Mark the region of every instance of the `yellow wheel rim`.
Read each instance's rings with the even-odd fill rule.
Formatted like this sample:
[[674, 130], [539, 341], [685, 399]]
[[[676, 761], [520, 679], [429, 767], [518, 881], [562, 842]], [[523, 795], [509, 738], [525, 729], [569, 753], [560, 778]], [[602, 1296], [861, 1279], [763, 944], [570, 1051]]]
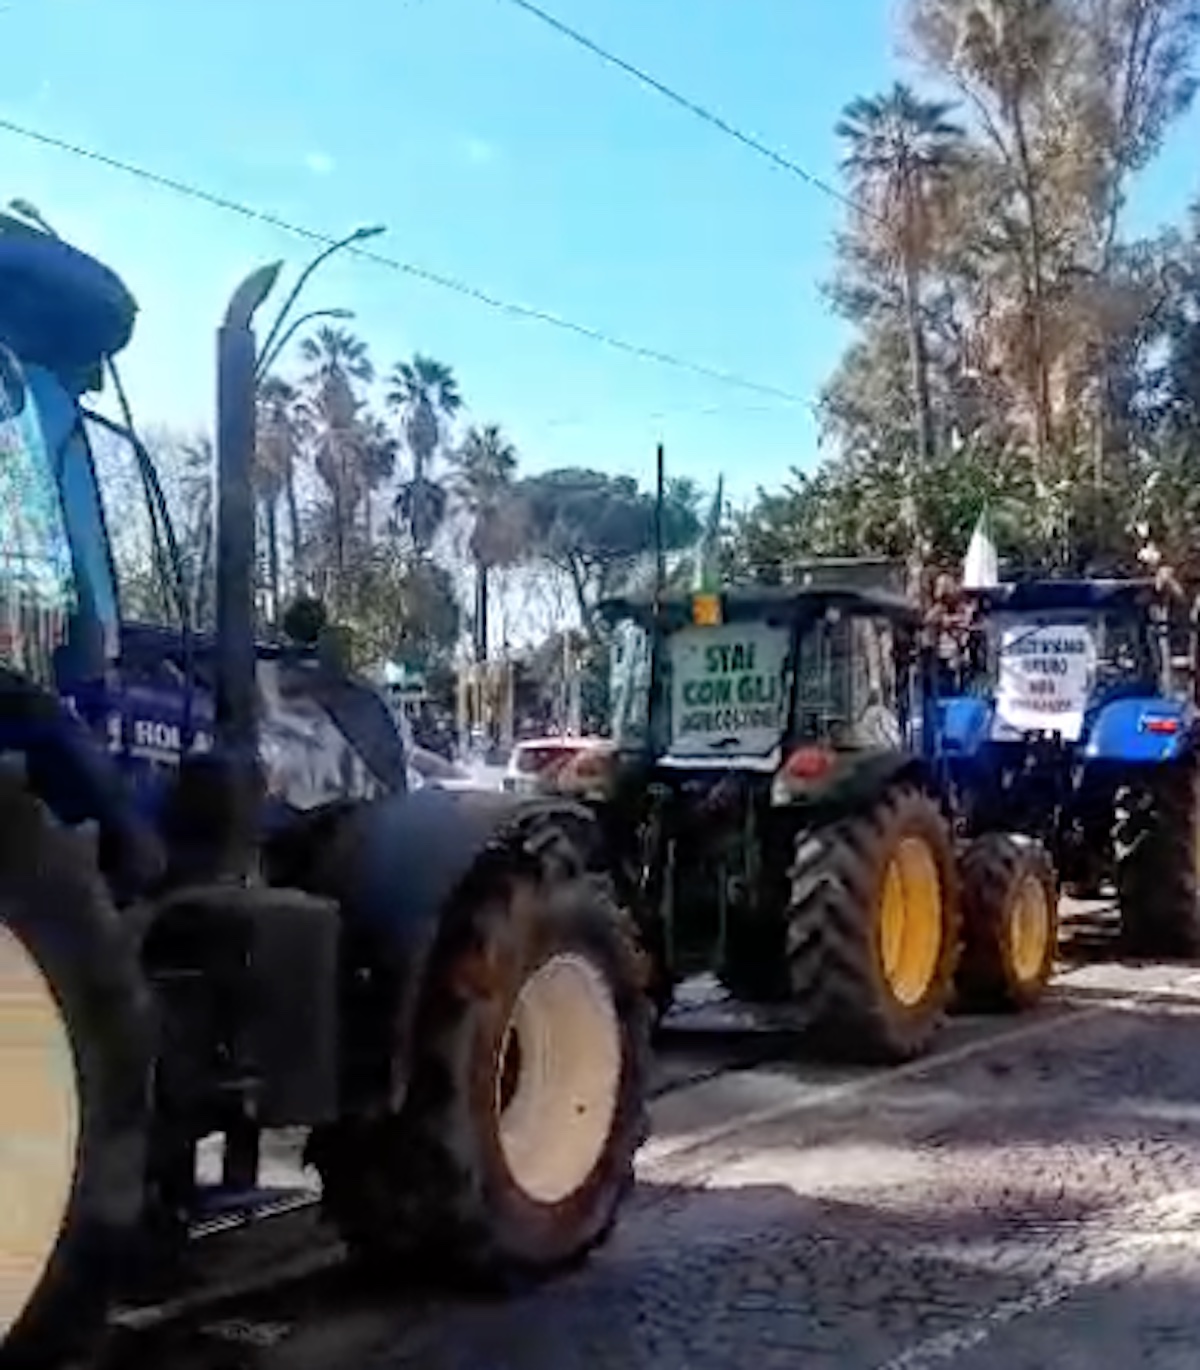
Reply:
[[1020, 982], [1034, 982], [1042, 974], [1052, 927], [1051, 910], [1043, 884], [1036, 876], [1030, 874], [1025, 877], [1017, 891], [1011, 907], [1009, 927], [1010, 951], [1013, 970]]
[[0, 923], [0, 1240], [0, 1347], [36, 1293], [59, 1238], [72, 1195], [80, 1127], [80, 1109], [74, 1055], [56, 998], [43, 974], [21, 941]]
[[897, 1001], [906, 1006], [916, 1005], [926, 995], [935, 977], [940, 959], [944, 934], [941, 884], [934, 855], [927, 843], [916, 836], [903, 839], [889, 862], [884, 876], [880, 928], [880, 947], [883, 975], [889, 989]]

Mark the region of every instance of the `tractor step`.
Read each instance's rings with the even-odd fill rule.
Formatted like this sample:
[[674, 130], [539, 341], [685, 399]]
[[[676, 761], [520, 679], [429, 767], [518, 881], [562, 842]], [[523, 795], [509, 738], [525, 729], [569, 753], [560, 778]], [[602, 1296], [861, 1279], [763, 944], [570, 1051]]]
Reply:
[[194, 1239], [182, 1254], [182, 1264], [159, 1281], [157, 1287], [134, 1290], [110, 1313], [110, 1328], [121, 1333], [142, 1332], [202, 1314], [211, 1309], [336, 1267], [344, 1261], [344, 1250], [320, 1222], [311, 1193], [300, 1203], [298, 1190], [292, 1207], [258, 1207], [251, 1216], [248, 1211], [192, 1228]]
[[276, 1186], [247, 1188], [233, 1188], [219, 1184], [201, 1185], [198, 1189], [189, 1234], [192, 1239], [199, 1239], [310, 1206], [319, 1201], [319, 1191], [303, 1186]]

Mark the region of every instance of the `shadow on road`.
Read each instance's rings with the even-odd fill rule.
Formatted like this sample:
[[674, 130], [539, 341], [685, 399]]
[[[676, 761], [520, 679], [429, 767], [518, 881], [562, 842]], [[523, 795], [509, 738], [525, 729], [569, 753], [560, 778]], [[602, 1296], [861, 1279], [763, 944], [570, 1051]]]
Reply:
[[[1064, 1250], [1077, 1251], [1080, 1222], [1102, 1220], [1105, 1213], [1066, 1196], [1041, 1195], [997, 1213], [989, 1199], [953, 1201], [934, 1185], [924, 1205], [882, 1222], [873, 1202], [803, 1198], [785, 1184], [714, 1187], [643, 1186], [612, 1242], [579, 1273], [506, 1298], [463, 1297], [441, 1288], [378, 1280], [348, 1266], [293, 1282], [111, 1347], [103, 1370], [129, 1370], [150, 1364], [169, 1370], [516, 1370], [707, 1370], [712, 1367], [874, 1370], [929, 1337], [970, 1324], [1006, 1301], [1020, 1300], [1050, 1277]], [[1162, 1293], [1176, 1322], [1197, 1331], [1196, 1288]], [[1088, 1358], [1086, 1364], [1142, 1364], [1140, 1357], [1113, 1361]]]
[[[760, 1176], [772, 1176], [770, 1157], [790, 1166], [800, 1192], [821, 1192], [830, 1167], [844, 1176], [848, 1157], [859, 1155], [864, 1188], [908, 1158], [885, 1197], [890, 1201], [912, 1191], [919, 1205], [928, 1191], [941, 1188], [953, 1207], [950, 1184], [987, 1196], [998, 1182], [1017, 1208], [1048, 1186], [1074, 1185], [1079, 1193], [1115, 1192], [1117, 1202], [1128, 1201], [1131, 1183], [1169, 1188], [1200, 1171], [1200, 1054], [1195, 1050], [1197, 1001], [1143, 1003], [1135, 1010], [1076, 1022], [1065, 1013], [1051, 1034], [1014, 1042], [904, 1078], [875, 1077], [869, 1088], [807, 1108], [725, 1139], [703, 1163], [720, 1168], [751, 1152]], [[733, 1161], [711, 1158], [715, 1150]]]

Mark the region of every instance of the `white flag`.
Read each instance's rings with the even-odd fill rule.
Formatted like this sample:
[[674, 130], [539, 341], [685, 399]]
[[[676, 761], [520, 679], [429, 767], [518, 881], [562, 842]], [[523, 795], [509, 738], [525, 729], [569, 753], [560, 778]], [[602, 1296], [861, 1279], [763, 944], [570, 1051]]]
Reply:
[[964, 589], [984, 589], [999, 585], [999, 562], [997, 550], [991, 535], [989, 514], [986, 505], [978, 520], [972, 535], [963, 565], [962, 581]]

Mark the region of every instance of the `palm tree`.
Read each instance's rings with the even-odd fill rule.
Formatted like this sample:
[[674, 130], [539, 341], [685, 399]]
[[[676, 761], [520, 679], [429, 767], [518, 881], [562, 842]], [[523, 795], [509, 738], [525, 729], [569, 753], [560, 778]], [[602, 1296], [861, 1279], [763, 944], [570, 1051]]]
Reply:
[[331, 492], [333, 505], [334, 561], [339, 578], [345, 566], [345, 548], [350, 525], [364, 489], [363, 459], [366, 446], [360, 419], [362, 403], [355, 392], [353, 381], [370, 382], [375, 376], [366, 343], [348, 331], [324, 325], [314, 335], [301, 341], [300, 351], [310, 368], [305, 379], [309, 393], [305, 409], [314, 448], [314, 463], [318, 474]]
[[333, 374], [368, 383], [374, 379], [374, 368], [369, 356], [367, 343], [347, 330], [322, 324], [313, 335], [302, 339], [299, 346], [301, 355], [311, 368], [306, 379], [310, 382], [322, 383]]
[[281, 584], [276, 507], [280, 494], [284, 497], [291, 554], [292, 580], [298, 583], [301, 578], [301, 540], [296, 475], [304, 438], [305, 423], [297, 388], [277, 376], [267, 376], [259, 386], [256, 458], [259, 497], [264, 503], [268, 529], [270, 574], [274, 606], [278, 612]]
[[475, 567], [476, 594], [475, 623], [475, 654], [478, 661], [486, 660], [488, 652], [489, 577], [491, 569], [513, 562], [518, 554], [521, 540], [520, 518], [512, 482], [519, 462], [516, 450], [496, 424], [469, 428], [462, 445], [451, 456], [455, 471], [455, 492], [473, 519], [470, 548]]
[[835, 131], [847, 149], [842, 164], [864, 216], [868, 238], [895, 262], [900, 274], [908, 332], [918, 454], [926, 466], [935, 458], [935, 445], [926, 337], [922, 314], [922, 278], [932, 250], [938, 213], [960, 162], [964, 131], [948, 119], [953, 106], [945, 102], [921, 100], [907, 84], [897, 82], [887, 94], [857, 98], [846, 107]]
[[919, 41], [930, 53], [937, 52], [942, 66], [979, 115], [982, 134], [1010, 175], [1023, 212], [1027, 261], [1021, 275], [1028, 352], [1033, 383], [1034, 438], [1039, 470], [1043, 473], [1052, 436], [1050, 366], [1047, 335], [1047, 206], [1034, 143], [1039, 106], [1053, 86], [1064, 79], [1062, 68], [1072, 65], [1070, 8], [1054, 0], [914, 0], [915, 30]]
[[361, 444], [360, 462], [362, 479], [363, 521], [366, 544], [370, 547], [373, 533], [372, 494], [393, 477], [395, 470], [399, 443], [378, 414], [368, 414], [360, 422]]
[[215, 447], [211, 438], [202, 434], [179, 448], [182, 465], [180, 472], [180, 521], [176, 529], [185, 563], [188, 593], [194, 625], [202, 629], [209, 626], [215, 607], [212, 569], [215, 528], [214, 494], [217, 480]]
[[444, 437], [444, 426], [462, 409], [462, 400], [452, 370], [444, 364], [418, 353], [411, 360], [397, 363], [390, 374], [386, 399], [388, 406], [402, 414], [405, 440], [413, 461], [412, 478], [401, 490], [397, 498], [397, 508], [409, 526], [418, 555], [426, 553], [445, 515], [447, 504], [446, 491], [432, 476], [433, 464]]

